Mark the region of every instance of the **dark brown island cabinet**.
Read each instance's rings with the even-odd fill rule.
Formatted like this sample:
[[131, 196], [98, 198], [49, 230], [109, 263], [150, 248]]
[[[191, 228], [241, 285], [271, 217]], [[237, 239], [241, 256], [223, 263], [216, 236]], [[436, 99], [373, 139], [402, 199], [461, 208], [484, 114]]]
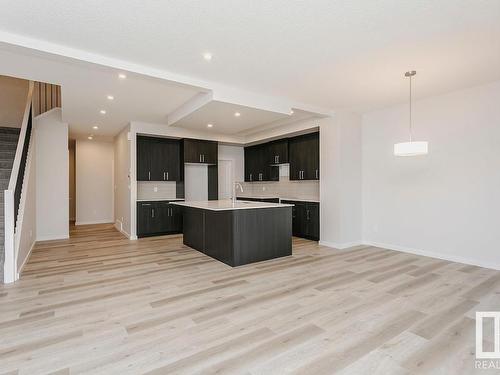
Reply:
[[182, 233], [183, 220], [182, 217], [182, 211], [180, 207], [170, 203], [173, 201], [141, 201], [137, 203], [137, 237], [143, 237], [161, 235]]
[[292, 231], [294, 236], [318, 241], [320, 236], [320, 220], [319, 203], [317, 202], [294, 201], [290, 200], [282, 200], [281, 203], [288, 204], [293, 204], [292, 215]]
[[292, 206], [258, 202], [240, 202], [236, 205], [273, 205], [273, 207], [261, 208], [234, 209], [215, 209], [196, 207], [197, 202], [177, 202], [173, 204], [183, 205], [183, 238], [184, 244], [224, 263], [233, 267], [280, 257], [292, 255]]

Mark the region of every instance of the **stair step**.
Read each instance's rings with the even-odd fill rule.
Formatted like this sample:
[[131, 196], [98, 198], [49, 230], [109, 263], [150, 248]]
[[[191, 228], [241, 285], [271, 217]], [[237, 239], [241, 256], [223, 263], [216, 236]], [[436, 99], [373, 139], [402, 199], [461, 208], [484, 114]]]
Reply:
[[9, 160], [14, 158], [15, 156], [15, 150], [8, 150], [0, 149], [0, 160], [4, 160], [5, 159]]
[[17, 143], [13, 142], [1, 142], [0, 140], [0, 150], [5, 151], [9, 151], [13, 150], [15, 151], [17, 147]]
[[13, 160], [11, 161], [4, 161], [0, 160], [0, 169], [7, 169], [12, 170], [13, 164]]
[[11, 169], [6, 169], [0, 168], [0, 179], [10, 179], [11, 171]]
[[3, 144], [5, 143], [10, 144], [17, 144], [19, 140], [19, 136], [15, 135], [4, 134], [0, 134], [0, 143]]
[[7, 134], [19, 134], [20, 132], [20, 128], [2, 127], [0, 127], [0, 133]]
[[[6, 190], [8, 188], [9, 180], [10, 179], [2, 179], [4, 178], [0, 179], [0, 190]], [[1, 196], [3, 199], [3, 193], [2, 191], [2, 196]]]

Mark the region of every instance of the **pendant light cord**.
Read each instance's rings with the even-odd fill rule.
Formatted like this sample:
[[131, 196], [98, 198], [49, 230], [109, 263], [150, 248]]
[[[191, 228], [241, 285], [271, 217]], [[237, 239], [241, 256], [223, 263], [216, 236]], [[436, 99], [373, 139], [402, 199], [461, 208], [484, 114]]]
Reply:
[[409, 107], [409, 126], [410, 142], [412, 142], [412, 75], [410, 75], [409, 78], [409, 102], [410, 100]]

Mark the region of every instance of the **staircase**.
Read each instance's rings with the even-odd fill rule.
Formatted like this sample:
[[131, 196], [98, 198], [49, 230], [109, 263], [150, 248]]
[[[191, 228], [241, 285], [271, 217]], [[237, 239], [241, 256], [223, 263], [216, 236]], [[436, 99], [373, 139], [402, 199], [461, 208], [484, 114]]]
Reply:
[[4, 240], [5, 233], [4, 228], [4, 190], [8, 189], [8, 186], [19, 137], [20, 129], [16, 128], [10, 128], [0, 127], [0, 283], [3, 283], [4, 261], [5, 252], [4, 245], [5, 245]]

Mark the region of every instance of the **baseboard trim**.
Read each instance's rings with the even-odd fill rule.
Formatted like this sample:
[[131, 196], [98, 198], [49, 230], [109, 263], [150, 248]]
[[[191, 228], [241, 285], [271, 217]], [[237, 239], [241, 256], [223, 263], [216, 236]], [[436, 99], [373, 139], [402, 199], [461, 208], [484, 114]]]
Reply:
[[450, 261], [468, 265], [471, 265], [496, 270], [500, 270], [500, 264], [487, 264], [484, 262], [473, 259], [445, 254], [429, 251], [417, 249], [396, 245], [369, 241], [368, 241], [364, 241], [363, 244], [365, 245], [378, 247], [412, 254]]
[[117, 220], [114, 224], [114, 226], [117, 230], [128, 238], [131, 239], [131, 235], [124, 230], [123, 231], [123, 226], [121, 222], [122, 221]]
[[320, 240], [319, 243], [320, 245], [329, 247], [341, 250], [356, 246], [364, 245], [364, 241], [354, 241], [346, 243], [337, 243], [325, 241]]
[[63, 235], [51, 235], [41, 236], [37, 236], [36, 241], [41, 241], [58, 240], [69, 239], [69, 234], [65, 234]]
[[19, 280], [20, 276], [22, 273], [23, 269], [30, 257], [33, 249], [36, 243], [34, 240], [29, 250], [27, 255], [23, 261], [17, 272], [17, 279], [15, 280]]
[[114, 221], [109, 219], [104, 219], [106, 220], [88, 221], [77, 221], [75, 222], [75, 226], [81, 225], [85, 225], [102, 224], [114, 224]]

